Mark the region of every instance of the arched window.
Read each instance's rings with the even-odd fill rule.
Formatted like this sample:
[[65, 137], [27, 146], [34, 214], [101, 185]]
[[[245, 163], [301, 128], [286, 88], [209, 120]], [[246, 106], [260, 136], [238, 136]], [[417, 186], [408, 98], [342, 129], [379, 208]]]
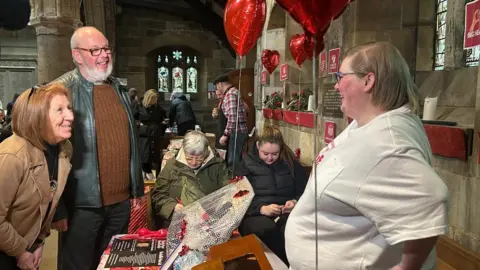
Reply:
[[181, 91], [185, 93], [198, 93], [198, 77], [199, 57], [198, 53], [191, 49], [178, 47], [173, 48], [171, 47], [166, 47], [158, 50], [157, 53], [157, 77], [158, 91], [166, 93], [176, 91]]
[[447, 0], [436, 0], [436, 22], [435, 55], [434, 70], [443, 70], [444, 68], [445, 42], [446, 34], [446, 24], [447, 4]]

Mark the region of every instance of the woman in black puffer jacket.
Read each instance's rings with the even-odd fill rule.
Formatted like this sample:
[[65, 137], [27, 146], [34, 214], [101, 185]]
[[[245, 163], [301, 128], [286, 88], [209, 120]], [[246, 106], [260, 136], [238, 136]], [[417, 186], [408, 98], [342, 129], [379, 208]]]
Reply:
[[292, 151], [284, 142], [281, 132], [275, 127], [266, 127], [254, 146], [235, 171], [235, 175], [246, 176], [250, 182], [255, 193], [255, 196], [239, 228], [241, 235], [255, 234], [281, 259], [288, 264], [285, 251], [285, 242], [284, 237], [285, 227], [289, 214], [293, 209], [297, 201], [303, 193], [308, 179], [306, 171], [295, 157]]

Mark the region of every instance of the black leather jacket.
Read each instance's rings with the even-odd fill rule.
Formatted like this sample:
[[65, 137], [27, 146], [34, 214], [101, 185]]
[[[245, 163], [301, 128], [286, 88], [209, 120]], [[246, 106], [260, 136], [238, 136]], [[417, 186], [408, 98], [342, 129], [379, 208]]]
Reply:
[[[72, 168], [64, 194], [64, 202], [71, 206], [97, 208], [102, 207], [102, 203], [99, 179], [95, 125], [93, 106], [93, 83], [86, 80], [81, 74], [77, 68], [63, 75], [51, 83], [59, 83], [70, 89], [73, 102], [74, 118], [73, 134], [71, 140], [73, 147]], [[113, 87], [119, 96], [122, 103], [127, 113], [129, 122], [130, 150], [131, 155], [130, 162], [131, 186], [130, 184], [131, 197], [140, 197], [144, 196], [144, 185], [141, 173], [139, 155], [137, 144], [137, 137], [134, 120], [130, 105], [130, 101], [126, 87], [120, 85], [118, 80], [110, 76], [107, 80]], [[74, 201], [74, 205], [70, 204]]]

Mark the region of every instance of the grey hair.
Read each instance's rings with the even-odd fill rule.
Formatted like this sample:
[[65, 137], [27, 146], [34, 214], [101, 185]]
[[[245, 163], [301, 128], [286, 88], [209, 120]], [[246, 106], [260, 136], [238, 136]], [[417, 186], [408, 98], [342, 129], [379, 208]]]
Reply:
[[182, 145], [185, 153], [191, 155], [205, 155], [208, 153], [209, 145], [209, 141], [204, 133], [203, 133], [199, 131], [191, 131], [184, 136], [184, 139]]

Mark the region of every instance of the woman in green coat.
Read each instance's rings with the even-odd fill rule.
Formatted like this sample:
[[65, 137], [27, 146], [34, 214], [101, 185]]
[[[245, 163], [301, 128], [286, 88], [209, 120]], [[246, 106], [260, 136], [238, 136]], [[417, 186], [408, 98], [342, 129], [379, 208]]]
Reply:
[[220, 157], [215, 149], [210, 146], [207, 138], [201, 131], [192, 131], [185, 135], [182, 146], [175, 159], [169, 160], [157, 178], [155, 187], [152, 194], [152, 203], [156, 211], [156, 215], [162, 219], [162, 227], [168, 227], [172, 216], [174, 212], [195, 201], [221, 188], [229, 183], [228, 171], [224, 160]]

